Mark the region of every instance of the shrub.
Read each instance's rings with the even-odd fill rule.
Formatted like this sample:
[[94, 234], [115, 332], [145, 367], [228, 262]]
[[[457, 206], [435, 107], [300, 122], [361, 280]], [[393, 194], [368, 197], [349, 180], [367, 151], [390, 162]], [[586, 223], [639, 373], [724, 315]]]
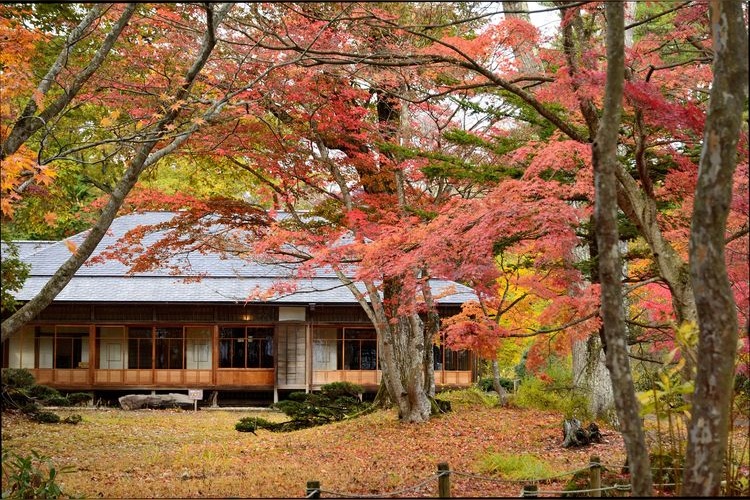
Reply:
[[359, 395], [364, 392], [363, 386], [349, 382], [334, 382], [322, 386], [320, 391], [322, 395], [334, 400], [341, 397], [349, 397], [359, 399]]
[[61, 417], [53, 412], [45, 411], [40, 411], [31, 415], [32, 420], [42, 423], [61, 423]]
[[499, 398], [497, 395], [485, 392], [477, 387], [470, 387], [472, 388], [443, 391], [436, 395], [437, 400], [445, 401], [457, 405], [479, 405], [489, 407], [493, 407], [499, 405]]
[[345, 382], [337, 382], [322, 386], [320, 391], [311, 393], [295, 392], [290, 394], [287, 400], [277, 402], [273, 406], [290, 417], [289, 421], [281, 423], [274, 423], [252, 417], [246, 417], [240, 420], [235, 426], [236, 430], [243, 432], [253, 432], [258, 428], [263, 428], [274, 431], [289, 431], [322, 425], [338, 421], [363, 412], [370, 408], [370, 405], [361, 401], [357, 395], [364, 390], [361, 386]]
[[2, 370], [2, 384], [3, 388], [29, 388], [36, 384], [32, 373], [26, 369], [6, 368]]
[[746, 374], [742, 373], [738, 373], [735, 377], [734, 389], [737, 394], [743, 394], [747, 396], [750, 395], [750, 377]]
[[41, 411], [42, 407], [38, 404], [34, 402], [30, 402], [30, 403], [23, 405], [20, 409], [23, 414], [28, 415], [32, 415], [37, 413]]
[[48, 406], [53, 406], [66, 407], [71, 405], [70, 401], [65, 396], [59, 395], [52, 396], [43, 400], [43, 403]]
[[56, 389], [43, 385], [39, 385], [35, 384], [28, 388], [28, 395], [36, 399], [44, 401], [49, 400], [54, 398], [58, 398], [62, 397], [60, 393]]
[[93, 400], [93, 396], [89, 393], [84, 393], [78, 392], [76, 393], [71, 393], [66, 396], [68, 400], [70, 405], [80, 405], [89, 401]]
[[[477, 381], [477, 387], [486, 392], [494, 391], [494, 381], [492, 377], [484, 377]], [[500, 385], [507, 391], [512, 393], [514, 389], [514, 385], [513, 380], [504, 377], [500, 377]]]
[[68, 424], [76, 425], [81, 422], [83, 421], [83, 419], [81, 415], [77, 414], [71, 414], [63, 419], [62, 422]]
[[63, 396], [60, 392], [53, 388], [35, 383], [33, 375], [27, 369], [5, 369], [2, 373], [2, 410], [10, 409], [19, 410], [33, 420], [42, 423], [61, 423], [76, 424], [82, 421], [82, 416], [73, 414], [63, 419], [57, 414], [42, 410], [42, 405], [55, 406], [69, 406], [93, 399], [89, 393], [73, 393], [68, 396]]
[[244, 417], [235, 425], [235, 429], [240, 432], [249, 432], [254, 433], [258, 429], [264, 429], [273, 431], [277, 431], [282, 424], [280, 423], [272, 422], [262, 418], [254, 417]]
[[22, 456], [3, 449], [2, 454], [2, 467], [3, 483], [5, 488], [2, 492], [2, 498], [59, 498], [65, 495], [57, 481], [58, 473], [72, 472], [72, 468], [68, 467], [58, 470], [53, 467], [51, 459], [32, 450], [30, 456]]
[[530, 377], [522, 381], [514, 398], [514, 404], [520, 407], [533, 408], [558, 411], [562, 413], [566, 419], [576, 418], [583, 420], [591, 418], [586, 395], [581, 391], [568, 387], [560, 387], [549, 384], [536, 377]]

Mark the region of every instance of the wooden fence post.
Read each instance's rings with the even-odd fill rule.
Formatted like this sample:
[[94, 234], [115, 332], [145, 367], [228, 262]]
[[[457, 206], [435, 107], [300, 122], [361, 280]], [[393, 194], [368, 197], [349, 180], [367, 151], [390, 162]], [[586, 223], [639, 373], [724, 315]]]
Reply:
[[535, 484], [531, 484], [529, 485], [524, 485], [522, 492], [522, 497], [526, 498], [531, 497], [529, 498], [534, 498], [538, 497], [538, 486]]
[[438, 494], [439, 498], [451, 498], [450, 487], [450, 472], [449, 463], [443, 462], [438, 464]]
[[600, 458], [597, 456], [590, 456], [590, 487], [591, 491], [589, 496], [598, 498], [602, 496], [601, 491], [601, 471]]
[[313, 498], [317, 499], [320, 498], [320, 481], [307, 481], [306, 494], [305, 498]]

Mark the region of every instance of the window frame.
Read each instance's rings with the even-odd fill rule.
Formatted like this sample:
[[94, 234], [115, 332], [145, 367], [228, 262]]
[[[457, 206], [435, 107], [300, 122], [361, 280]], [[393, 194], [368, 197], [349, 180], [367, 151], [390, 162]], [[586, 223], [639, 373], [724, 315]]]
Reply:
[[[236, 325], [227, 324], [218, 326], [218, 356], [217, 369], [226, 370], [254, 370], [259, 369], [266, 370], [275, 368], [276, 358], [276, 348], [275, 344], [276, 330], [273, 325]], [[224, 330], [241, 330], [243, 336], [221, 337]], [[237, 344], [242, 344], [242, 356], [237, 357], [234, 353], [238, 352]], [[222, 350], [224, 345], [229, 345], [228, 353], [223, 355]], [[230, 367], [225, 364], [226, 358], [230, 360]], [[242, 359], [240, 367], [235, 358]], [[252, 350], [255, 354], [251, 355]]]

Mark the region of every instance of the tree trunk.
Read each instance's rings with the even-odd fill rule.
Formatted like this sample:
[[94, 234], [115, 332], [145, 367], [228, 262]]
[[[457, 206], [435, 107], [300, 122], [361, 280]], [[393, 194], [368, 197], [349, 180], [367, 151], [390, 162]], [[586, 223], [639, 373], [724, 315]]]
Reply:
[[[614, 403], [614, 395], [610, 377], [606, 365], [606, 359], [604, 347], [604, 333], [601, 327], [599, 332], [584, 340], [574, 341], [572, 348], [573, 382], [574, 386], [585, 391], [589, 397], [589, 410], [595, 418], [603, 418], [613, 424], [617, 424], [617, 418]], [[599, 253], [595, 230], [595, 218], [592, 214], [589, 221], [589, 230], [587, 236], [587, 244], [576, 249], [575, 256], [578, 261], [587, 260], [591, 263], [590, 277], [591, 283], [600, 284], [598, 263]]]
[[725, 230], [732, 195], [733, 175], [736, 167], [738, 138], [748, 95], [748, 36], [742, 2], [717, 0], [709, 3], [715, 54], [710, 102], [703, 139], [690, 240], [690, 272], [694, 288], [699, 328], [698, 363], [691, 419], [689, 426], [683, 492], [685, 496], [719, 497], [728, 435], [735, 360], [738, 336], [738, 327], [736, 307], [727, 274], [725, 260]]
[[614, 395], [611, 380], [606, 365], [606, 359], [599, 334], [594, 334], [587, 339], [575, 342], [573, 346], [573, 368], [574, 386], [585, 391], [589, 397], [589, 411], [595, 419], [602, 419], [617, 424], [616, 413], [614, 409]]
[[622, 266], [619, 251], [619, 234], [617, 224], [617, 184], [615, 173], [617, 159], [616, 155], [624, 82], [624, 12], [622, 3], [609, 2], [605, 5], [607, 20], [607, 73], [603, 111], [593, 148], [593, 163], [595, 171], [595, 202], [596, 232], [599, 255], [599, 270], [601, 285], [601, 312], [606, 348], [606, 363], [610, 373], [620, 426], [632, 471], [631, 478], [633, 496], [649, 496], [652, 492], [652, 478], [647, 447], [638, 411], [639, 406], [636, 398], [627, 349], [621, 281]]
[[494, 390], [498, 393], [500, 400], [500, 406], [506, 406], [507, 402], [507, 393], [505, 389], [500, 382], [500, 375], [499, 364], [498, 359], [494, 358], [491, 363], [493, 376], [493, 386]]
[[413, 423], [429, 421], [431, 411], [431, 404], [425, 384], [424, 370], [425, 348], [423, 324], [417, 313], [406, 316], [402, 316], [394, 323], [389, 324], [379, 332], [380, 355], [382, 368], [384, 373], [383, 380], [388, 390], [391, 400], [396, 404], [400, 421]]

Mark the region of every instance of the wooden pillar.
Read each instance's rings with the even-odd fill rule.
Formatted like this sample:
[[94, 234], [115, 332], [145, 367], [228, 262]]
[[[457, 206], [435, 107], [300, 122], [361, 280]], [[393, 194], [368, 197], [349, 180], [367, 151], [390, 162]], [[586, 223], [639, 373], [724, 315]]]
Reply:
[[217, 383], [218, 377], [217, 373], [219, 362], [219, 326], [216, 324], [213, 325], [212, 340], [212, 350], [211, 373], [211, 384], [215, 387]]
[[443, 462], [438, 464], [438, 496], [441, 498], [451, 498], [450, 485], [450, 472], [449, 463]]
[[[156, 366], [157, 362], [156, 355], [156, 327], [152, 325], [151, 327], [152, 349], [152, 358], [151, 383], [152, 385], [156, 384]], [[154, 314], [155, 316], [155, 311]]]
[[320, 481], [307, 481], [306, 492], [305, 498], [320, 498]]
[[87, 376], [89, 389], [93, 389], [95, 380], [95, 369], [98, 365], [99, 359], [99, 354], [97, 351], [98, 347], [96, 343], [96, 326], [92, 324], [89, 327], [89, 353], [88, 372]]
[[597, 456], [590, 456], [590, 489], [593, 490], [590, 494], [591, 497], [601, 497], [601, 471], [600, 458]]
[[534, 498], [538, 497], [538, 486], [535, 484], [531, 484], [529, 485], [524, 485], [522, 492], [522, 497], [527, 497]]

